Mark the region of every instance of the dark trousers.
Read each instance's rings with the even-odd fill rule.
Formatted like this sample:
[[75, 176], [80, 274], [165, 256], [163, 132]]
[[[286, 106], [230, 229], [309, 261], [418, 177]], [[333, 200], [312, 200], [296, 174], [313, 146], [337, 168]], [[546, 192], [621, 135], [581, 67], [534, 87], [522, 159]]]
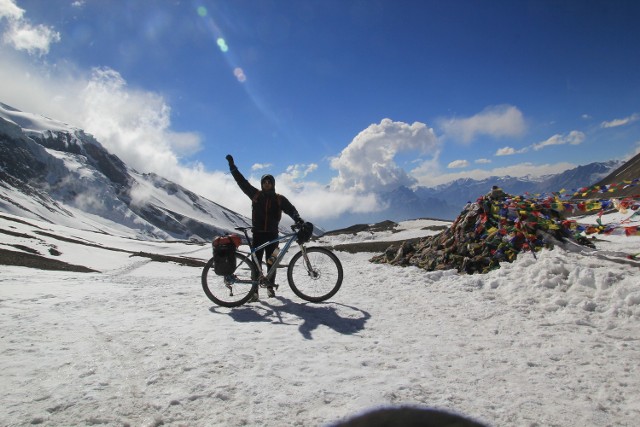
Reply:
[[[257, 247], [278, 237], [278, 233], [266, 232], [253, 232], [253, 248]], [[267, 261], [273, 252], [278, 246], [278, 242], [266, 246], [264, 249], [262, 249], [256, 252], [256, 255], [260, 263], [260, 266], [262, 266], [262, 262], [265, 254], [266, 254]], [[275, 283], [275, 271], [273, 277], [272, 275], [271, 283]], [[269, 263], [267, 268], [271, 268], [270, 267]]]

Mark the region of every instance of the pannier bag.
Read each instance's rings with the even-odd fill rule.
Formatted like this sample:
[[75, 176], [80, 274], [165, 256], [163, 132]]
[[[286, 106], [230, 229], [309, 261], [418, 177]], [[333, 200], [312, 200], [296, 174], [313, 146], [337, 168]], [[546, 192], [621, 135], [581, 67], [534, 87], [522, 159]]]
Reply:
[[233, 234], [228, 234], [228, 235], [216, 237], [212, 242], [213, 246], [214, 270], [215, 274], [223, 276], [232, 274], [236, 268], [236, 259], [235, 255], [236, 249], [240, 246], [241, 242], [240, 236]]

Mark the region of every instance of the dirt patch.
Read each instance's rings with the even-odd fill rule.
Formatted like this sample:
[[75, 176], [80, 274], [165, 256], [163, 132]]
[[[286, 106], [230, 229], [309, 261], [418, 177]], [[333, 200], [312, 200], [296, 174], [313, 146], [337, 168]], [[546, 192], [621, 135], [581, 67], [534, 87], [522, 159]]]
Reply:
[[130, 255], [132, 257], [136, 256], [141, 257], [145, 257], [157, 262], [173, 262], [181, 265], [193, 267], [204, 267], [206, 264], [206, 262], [199, 260], [191, 258], [178, 257], [162, 255], [143, 252], [137, 252]]
[[415, 238], [399, 241], [378, 241], [364, 242], [340, 244], [332, 245], [333, 250], [351, 253], [370, 252], [374, 253], [383, 252], [390, 246], [399, 246], [406, 242], [417, 243], [421, 238]]
[[65, 262], [33, 254], [21, 252], [12, 251], [4, 249], [0, 249], [0, 264], [26, 267], [44, 270], [69, 271], [74, 272], [100, 272], [83, 266], [70, 264]]
[[356, 234], [360, 232], [371, 232], [371, 233], [383, 231], [390, 231], [394, 232], [398, 224], [390, 220], [386, 220], [375, 224], [357, 224], [346, 228], [330, 231], [323, 234], [328, 236], [344, 234]]

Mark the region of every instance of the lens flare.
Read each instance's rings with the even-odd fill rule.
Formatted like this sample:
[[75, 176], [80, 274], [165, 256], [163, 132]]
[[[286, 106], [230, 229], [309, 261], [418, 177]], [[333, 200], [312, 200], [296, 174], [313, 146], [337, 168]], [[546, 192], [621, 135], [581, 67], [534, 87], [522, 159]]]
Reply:
[[206, 7], [202, 6], [200, 6], [197, 8], [197, 12], [199, 16], [203, 17], [207, 16], [207, 11]]
[[229, 49], [224, 39], [220, 37], [221, 38], [218, 38], [216, 42], [221, 51], [226, 53]]
[[243, 71], [242, 68], [238, 67], [234, 69], [234, 74], [238, 81], [242, 83], [246, 81], [246, 76]]

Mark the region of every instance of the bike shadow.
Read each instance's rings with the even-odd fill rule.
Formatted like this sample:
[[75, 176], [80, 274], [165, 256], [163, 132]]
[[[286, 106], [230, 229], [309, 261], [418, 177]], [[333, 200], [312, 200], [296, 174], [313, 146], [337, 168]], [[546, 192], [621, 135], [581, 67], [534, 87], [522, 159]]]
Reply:
[[[274, 298], [281, 304], [273, 304], [267, 301], [260, 301], [259, 305], [249, 305], [231, 309], [226, 313], [222, 312], [220, 308], [216, 306], [210, 308], [211, 313], [222, 314], [227, 314], [237, 322], [264, 322], [284, 324], [297, 324], [297, 322], [289, 323], [285, 320], [292, 315], [304, 321], [297, 328], [305, 339], [313, 339], [312, 333], [320, 326], [326, 326], [341, 334], [346, 335], [354, 334], [364, 329], [366, 322], [372, 317], [368, 312], [348, 305], [333, 302], [317, 303], [302, 303], [293, 301], [285, 297], [278, 296]], [[354, 311], [348, 316], [342, 316], [338, 311]], [[357, 317], [352, 317], [355, 313]]]

